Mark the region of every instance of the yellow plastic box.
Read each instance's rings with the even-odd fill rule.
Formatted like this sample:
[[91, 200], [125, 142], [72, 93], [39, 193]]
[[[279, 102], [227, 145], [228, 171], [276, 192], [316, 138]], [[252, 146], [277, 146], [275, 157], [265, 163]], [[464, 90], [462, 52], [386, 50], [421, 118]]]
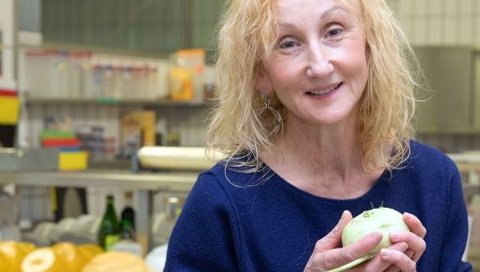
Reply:
[[76, 152], [60, 152], [59, 155], [59, 170], [61, 171], [80, 170], [84, 170], [87, 168], [88, 164], [88, 152], [84, 151], [78, 151]]
[[16, 97], [7, 97], [0, 96], [0, 124], [7, 125], [14, 125], [17, 123], [19, 114], [19, 109], [20, 103], [18, 98]]

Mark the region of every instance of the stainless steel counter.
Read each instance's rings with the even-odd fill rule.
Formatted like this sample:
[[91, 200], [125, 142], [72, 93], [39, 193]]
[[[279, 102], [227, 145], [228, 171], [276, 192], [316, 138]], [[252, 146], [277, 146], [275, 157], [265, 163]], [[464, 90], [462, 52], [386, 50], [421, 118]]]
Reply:
[[198, 172], [168, 172], [146, 173], [133, 173], [129, 171], [111, 170], [93, 170], [95, 171], [73, 172], [4, 172], [0, 172], [0, 185], [14, 184], [17, 185], [42, 186], [82, 187], [112, 187], [124, 189], [135, 189], [150, 190], [154, 191], [159, 190], [166, 191], [189, 192], [198, 176]]

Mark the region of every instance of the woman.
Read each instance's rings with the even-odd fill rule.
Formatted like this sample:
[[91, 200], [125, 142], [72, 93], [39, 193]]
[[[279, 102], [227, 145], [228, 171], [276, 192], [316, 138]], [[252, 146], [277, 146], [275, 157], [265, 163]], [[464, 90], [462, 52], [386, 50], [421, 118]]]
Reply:
[[394, 233], [389, 236], [392, 245], [350, 271], [470, 271], [471, 266], [461, 261], [467, 234], [467, 220], [459, 174], [453, 162], [440, 152], [411, 139], [412, 131], [410, 123], [414, 109], [413, 89], [415, 76], [410, 68], [412, 51], [383, 0], [231, 0], [220, 32], [218, 68], [219, 74], [219, 102], [207, 134], [210, 147], [226, 152], [229, 158], [200, 175], [186, 203], [170, 240], [165, 271], [327, 271], [339, 267], [367, 254], [381, 240], [381, 234], [376, 232], [350, 246], [341, 248], [341, 232], [351, 218], [365, 210], [383, 205], [400, 211], [411, 231]]

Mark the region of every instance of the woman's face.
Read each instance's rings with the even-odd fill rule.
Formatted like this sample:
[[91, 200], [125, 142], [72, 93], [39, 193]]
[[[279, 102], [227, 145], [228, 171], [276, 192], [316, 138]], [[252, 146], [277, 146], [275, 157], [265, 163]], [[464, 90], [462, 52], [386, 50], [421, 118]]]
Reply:
[[355, 117], [355, 108], [363, 92], [367, 81], [368, 73], [366, 50], [366, 40], [363, 26], [360, 20], [360, 9], [357, 3], [345, 4], [352, 1], [332, 0], [278, 0], [276, 5], [279, 29], [279, 35], [270, 58], [263, 62], [264, 68], [256, 80], [256, 88], [263, 91], [274, 91], [279, 99], [288, 111], [288, 121], [307, 123], [317, 125], [333, 125]]

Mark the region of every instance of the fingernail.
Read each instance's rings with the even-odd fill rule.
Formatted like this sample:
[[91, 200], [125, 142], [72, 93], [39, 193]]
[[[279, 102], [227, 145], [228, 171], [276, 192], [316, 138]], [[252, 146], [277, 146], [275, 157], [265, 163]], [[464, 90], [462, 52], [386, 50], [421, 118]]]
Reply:
[[407, 218], [409, 219], [410, 218], [415, 215], [412, 214], [407, 212], [404, 212], [403, 215]]
[[407, 250], [408, 246], [405, 242], [401, 242], [400, 245], [400, 251], [402, 251], [402, 252], [406, 250]]
[[381, 249], [380, 253], [382, 257], [388, 257], [390, 254], [389, 250], [387, 249]]
[[400, 233], [396, 232], [392, 232], [391, 234], [390, 232], [390, 239], [392, 242], [396, 242], [400, 237]]
[[383, 237], [383, 234], [377, 231], [376, 231], [374, 232], [373, 232], [368, 235], [370, 239], [375, 240], [376, 240]]

